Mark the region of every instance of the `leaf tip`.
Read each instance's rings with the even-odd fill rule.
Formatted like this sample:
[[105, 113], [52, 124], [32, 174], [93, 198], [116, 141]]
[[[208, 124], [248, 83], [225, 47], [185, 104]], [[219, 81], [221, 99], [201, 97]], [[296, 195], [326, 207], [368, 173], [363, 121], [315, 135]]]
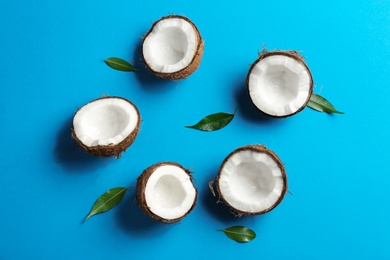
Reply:
[[83, 223], [84, 223], [93, 215], [89, 214], [84, 218]]

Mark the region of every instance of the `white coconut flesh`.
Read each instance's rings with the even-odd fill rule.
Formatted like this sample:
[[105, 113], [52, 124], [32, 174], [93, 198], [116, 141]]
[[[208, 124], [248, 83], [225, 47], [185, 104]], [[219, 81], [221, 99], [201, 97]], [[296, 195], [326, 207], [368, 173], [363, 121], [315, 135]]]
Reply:
[[188, 174], [180, 167], [172, 165], [163, 165], [158, 167], [149, 178], [144, 191], [146, 203], [152, 213], [160, 217], [166, 219], [176, 219], [184, 216], [192, 207], [196, 198], [196, 191]]
[[178, 18], [167, 18], [159, 21], [145, 39], [143, 45], [143, 53], [145, 61], [153, 71], [164, 73], [173, 73], [185, 68], [190, 64], [196, 54], [197, 44], [197, 33], [192, 25], [186, 20]]
[[125, 100], [120, 98], [102, 98], [89, 103], [81, 108], [76, 114], [74, 118], [73, 125], [75, 134], [80, 141], [87, 147], [113, 145], [120, 143], [122, 141], [134, 131], [137, 125], [139, 118], [136, 108], [132, 104]]
[[311, 76], [307, 68], [302, 63], [295, 59], [284, 55], [272, 55], [261, 59], [252, 69], [248, 81], [248, 86], [249, 94], [255, 106], [265, 113], [274, 116], [285, 116], [293, 114], [305, 106], [311, 92]]
[[219, 183], [218, 183], [220, 191], [224, 199], [234, 208], [243, 212], [254, 213], [260, 212], [269, 209], [275, 205], [283, 194], [285, 186], [281, 169], [269, 154], [254, 151], [242, 150], [232, 155], [225, 163], [220, 172]]

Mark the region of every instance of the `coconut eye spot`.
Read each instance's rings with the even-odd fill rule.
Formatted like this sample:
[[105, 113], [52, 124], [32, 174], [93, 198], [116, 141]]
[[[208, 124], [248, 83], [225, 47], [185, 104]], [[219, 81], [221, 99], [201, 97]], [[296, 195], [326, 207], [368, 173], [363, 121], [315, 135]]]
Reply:
[[264, 163], [260, 162], [243, 162], [238, 165], [236, 169], [232, 175], [230, 180], [231, 184], [232, 191], [239, 197], [246, 201], [254, 201], [266, 198], [273, 190], [275, 185], [275, 181], [271, 171]]

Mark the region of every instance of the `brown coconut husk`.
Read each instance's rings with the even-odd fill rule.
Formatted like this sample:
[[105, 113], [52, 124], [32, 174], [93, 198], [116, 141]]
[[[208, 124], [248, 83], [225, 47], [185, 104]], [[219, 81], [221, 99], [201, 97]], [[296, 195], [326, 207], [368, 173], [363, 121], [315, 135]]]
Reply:
[[[89, 147], [82, 143], [78, 138], [74, 130], [74, 126], [72, 126], [72, 137], [80, 147], [92, 155], [100, 157], [109, 157], [114, 156], [118, 159], [120, 157], [122, 152], [126, 151], [126, 150], [134, 141], [139, 131], [141, 119], [139, 111], [137, 107], [133, 103], [126, 99], [121, 97], [113, 96], [106, 96], [104, 97], [98, 98], [88, 103], [88, 104], [102, 99], [111, 98], [115, 98], [124, 100], [130, 104], [134, 107], [136, 111], [138, 116], [138, 120], [137, 124], [135, 128], [124, 140], [117, 144], [104, 145], [100, 145]], [[80, 110], [79, 109], [75, 114]]]
[[[259, 215], [264, 214], [274, 209], [283, 199], [287, 191], [287, 177], [284, 166], [282, 162], [278, 156], [272, 151], [262, 145], [248, 145], [236, 149], [227, 156], [222, 163], [216, 179], [211, 181], [209, 185], [212, 192], [215, 197], [216, 195], [212, 187], [215, 183], [216, 188], [219, 198], [217, 202], [221, 202], [228, 206], [231, 210], [231, 211], [236, 217], [240, 217], [246, 215], [248, 216], [253, 215]], [[247, 150], [261, 153], [265, 153], [271, 156], [272, 158], [281, 170], [282, 174], [282, 178], [284, 183], [284, 186], [281, 195], [276, 203], [270, 207], [261, 211], [257, 212], [246, 212], [238, 209], [234, 207], [226, 200], [221, 192], [219, 184], [221, 172], [225, 164], [232, 156], [238, 152], [245, 151], [249, 151]]]
[[203, 55], [204, 49], [204, 42], [198, 29], [194, 23], [191, 20], [184, 16], [176, 15], [171, 15], [160, 18], [158, 21], [154, 22], [150, 30], [146, 34], [143, 38], [143, 43], [145, 40], [159, 22], [166, 19], [178, 18], [186, 21], [191, 24], [197, 36], [197, 46], [195, 54], [190, 64], [186, 67], [178, 71], [170, 73], [163, 73], [155, 71], [151, 68], [147, 62], [144, 57], [143, 52], [142, 53], [142, 58], [144, 61], [146, 68], [152, 73], [158, 77], [169, 80], [177, 80], [181, 79], [186, 78], [194, 72], [199, 66]]
[[284, 51], [280, 50], [274, 51], [267, 51], [266, 49], [262, 49], [264, 50], [259, 54], [258, 58], [251, 66], [247, 75], [246, 82], [247, 92], [253, 104], [254, 104], [249, 92], [249, 78], [253, 69], [256, 65], [259, 62], [263, 59], [270, 56], [277, 55], [283, 55], [294, 59], [303, 65], [306, 69], [310, 77], [310, 87], [309, 94], [307, 99], [300, 109], [293, 113], [288, 115], [280, 116], [271, 115], [261, 110], [256, 106], [254, 105], [260, 112], [267, 116], [274, 118], [284, 118], [292, 116], [302, 111], [306, 106], [309, 101], [311, 96], [313, 92], [313, 88], [314, 84], [312, 75], [310, 70], [304, 60], [304, 57], [300, 55], [297, 51]]
[[190, 171], [179, 164], [174, 162], [161, 162], [151, 166], [144, 170], [142, 174], [137, 178], [136, 191], [136, 198], [139, 206], [146, 215], [157, 221], [164, 223], [173, 223], [181, 221], [185, 217], [193, 210], [196, 204], [197, 200], [198, 192], [194, 185], [196, 196], [195, 194], [195, 199], [193, 204], [191, 208], [181, 217], [174, 219], [169, 219], [163, 218], [159, 216], [152, 212], [147, 204], [145, 196], [145, 189], [148, 181], [150, 177], [154, 172], [158, 168], [165, 165], [171, 165], [179, 167], [185, 171], [190, 177], [192, 184], [194, 181]]

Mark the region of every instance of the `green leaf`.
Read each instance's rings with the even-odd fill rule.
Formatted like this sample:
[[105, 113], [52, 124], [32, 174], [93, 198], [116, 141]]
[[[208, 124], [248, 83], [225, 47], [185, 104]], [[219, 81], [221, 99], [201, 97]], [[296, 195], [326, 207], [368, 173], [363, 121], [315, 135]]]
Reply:
[[205, 117], [196, 124], [192, 126], [184, 126], [187, 128], [191, 128], [204, 131], [213, 131], [218, 130], [224, 127], [230, 123], [234, 117], [235, 113], [231, 114], [222, 112], [221, 113], [217, 113], [209, 115]]
[[335, 109], [333, 105], [327, 100], [319, 95], [315, 94], [312, 94], [308, 103], [307, 106], [315, 110], [322, 112], [329, 113], [333, 113], [344, 114], [344, 112], [339, 111]]
[[120, 58], [118, 58], [112, 57], [105, 60], [104, 61], [108, 66], [116, 70], [129, 72], [130, 71], [134, 71], [139, 70], [126, 61]]
[[127, 188], [121, 187], [117, 187], [109, 190], [98, 198], [95, 202], [91, 210], [88, 214], [84, 220], [84, 222], [89, 219], [93, 215], [105, 212], [111, 209], [117, 205], [123, 198], [126, 192]]
[[244, 243], [252, 241], [254, 238], [255, 240], [256, 235], [254, 231], [246, 227], [242, 226], [234, 226], [230, 227], [220, 231], [224, 232], [227, 237], [237, 242]]

